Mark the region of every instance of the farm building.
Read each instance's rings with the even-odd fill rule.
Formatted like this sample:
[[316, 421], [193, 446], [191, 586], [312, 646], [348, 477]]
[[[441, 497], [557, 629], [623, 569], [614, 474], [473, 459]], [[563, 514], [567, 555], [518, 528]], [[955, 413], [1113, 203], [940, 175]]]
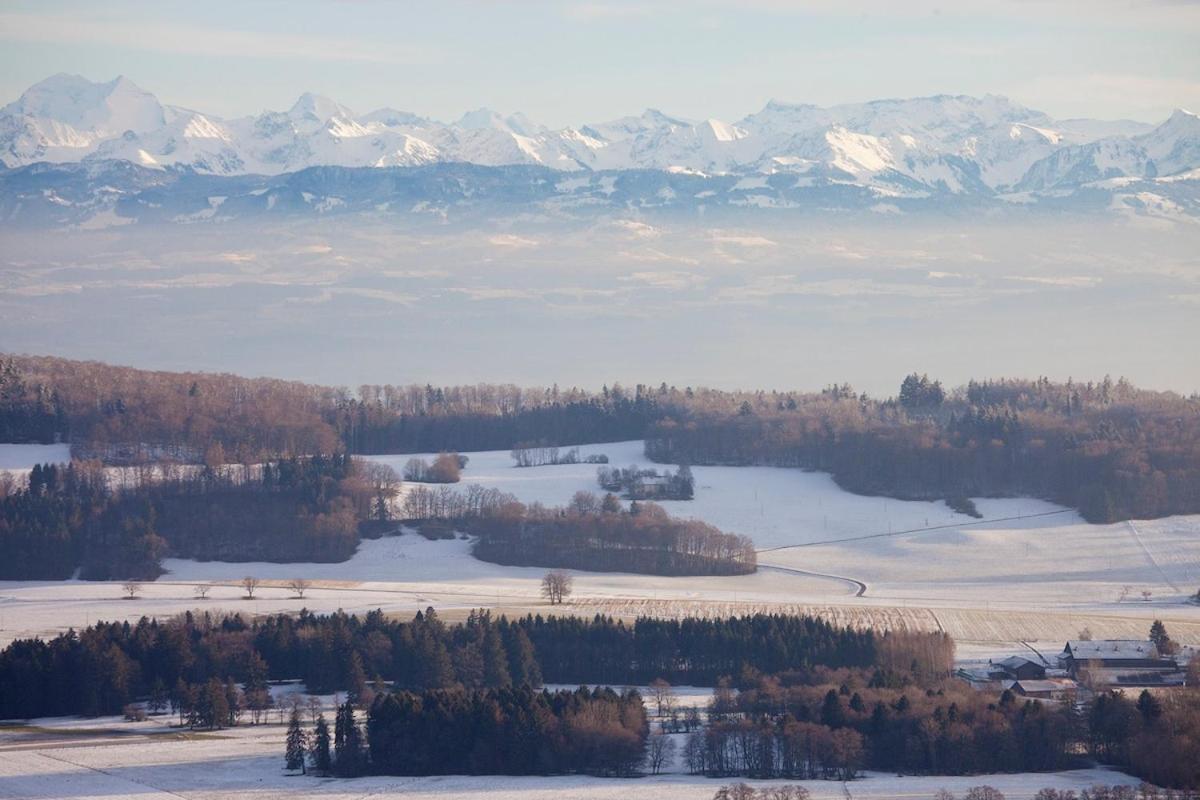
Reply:
[[1174, 658], [1160, 654], [1155, 644], [1148, 640], [1112, 640], [1078, 641], [1067, 641], [1063, 652], [1059, 657], [1060, 665], [1076, 680], [1087, 680], [1090, 684], [1135, 686], [1142, 685], [1171, 685], [1182, 683], [1182, 673]]
[[1073, 698], [1078, 692], [1078, 685], [1074, 680], [1062, 678], [1053, 678], [1041, 680], [1032, 679], [1015, 681], [1010, 688], [1014, 693], [1027, 698], [1059, 701]]
[[1040, 680], [1046, 678], [1046, 669], [1044, 665], [1021, 656], [1011, 656], [993, 664], [1002, 675], [998, 676], [1016, 680]]

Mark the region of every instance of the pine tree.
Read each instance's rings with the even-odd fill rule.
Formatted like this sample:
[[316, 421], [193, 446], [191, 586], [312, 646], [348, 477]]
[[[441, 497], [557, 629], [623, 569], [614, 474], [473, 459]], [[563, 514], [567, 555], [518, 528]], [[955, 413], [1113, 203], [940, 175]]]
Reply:
[[314, 733], [314, 744], [311, 752], [314, 769], [321, 775], [327, 775], [331, 772], [332, 766], [330, 747], [330, 732], [323, 714], [318, 715]]
[[483, 637], [482, 646], [484, 681], [485, 686], [497, 688], [512, 685], [512, 680], [508, 667], [508, 657], [498, 633], [492, 625], [488, 625]]
[[1160, 654], [1165, 655], [1171, 654], [1174, 648], [1173, 643], [1162, 621], [1156, 619], [1151, 626], [1149, 637], [1157, 648]]
[[334, 770], [339, 777], [355, 777], [363, 772], [363, 747], [362, 734], [355, 720], [353, 706], [348, 702], [339, 707], [335, 723], [335, 735]]
[[286, 751], [285, 755], [286, 769], [293, 770], [299, 769], [305, 773], [305, 759], [307, 747], [307, 734], [301, 727], [299, 708], [293, 708], [289, 723], [286, 740]]

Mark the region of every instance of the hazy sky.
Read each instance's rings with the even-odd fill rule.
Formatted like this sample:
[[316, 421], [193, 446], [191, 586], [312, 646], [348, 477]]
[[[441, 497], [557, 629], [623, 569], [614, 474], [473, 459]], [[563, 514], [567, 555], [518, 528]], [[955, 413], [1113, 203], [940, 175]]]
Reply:
[[772, 99], [823, 104], [940, 93], [1000, 93], [1059, 117], [1086, 116], [1160, 121], [1175, 107], [1200, 109], [1200, 2], [1186, 0], [912, 0], [905, 2], [833, 0], [671, 0], [572, 2], [445, 0], [426, 2], [259, 0], [188, 2], [94, 2], [0, 0], [0, 103], [16, 98], [27, 86], [55, 72], [73, 72], [101, 81], [123, 73], [165, 101], [230, 117], [286, 107], [305, 89], [327, 94], [361, 112], [385, 105], [448, 120], [476, 106], [523, 112], [550, 125], [581, 124], [657, 107], [682, 116], [737, 119]]

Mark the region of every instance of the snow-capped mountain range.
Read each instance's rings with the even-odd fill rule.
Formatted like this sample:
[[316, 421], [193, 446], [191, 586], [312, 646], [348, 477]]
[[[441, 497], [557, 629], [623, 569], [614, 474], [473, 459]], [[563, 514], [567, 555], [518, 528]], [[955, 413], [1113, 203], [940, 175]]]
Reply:
[[[1190, 217], [1194, 211], [1194, 190], [1179, 203], [1179, 181], [1190, 186], [1200, 179], [1200, 116], [1180, 109], [1159, 126], [1130, 121], [1058, 120], [1000, 97], [940, 96], [822, 107], [774, 102], [736, 122], [686, 120], [655, 111], [575, 128], [550, 129], [519, 114], [504, 115], [482, 108], [447, 124], [387, 107], [362, 115], [325, 97], [305, 93], [288, 110], [232, 120], [165, 104], [124, 77], [102, 84], [72, 75], [57, 75], [36, 84], [0, 111], [0, 161], [11, 170], [42, 162], [63, 164], [123, 161], [145, 168], [214, 176], [280, 176], [315, 167], [423, 167], [442, 164], [542, 167], [565, 173], [595, 174], [650, 170], [712, 178], [738, 176], [737, 190], [857, 187], [864, 200], [886, 203], [951, 196], [983, 197], [1027, 204], [1091, 189], [1127, 197], [1164, 199], [1152, 188], [1172, 184], [1168, 203]], [[792, 202], [769, 190], [747, 204], [776, 206]]]

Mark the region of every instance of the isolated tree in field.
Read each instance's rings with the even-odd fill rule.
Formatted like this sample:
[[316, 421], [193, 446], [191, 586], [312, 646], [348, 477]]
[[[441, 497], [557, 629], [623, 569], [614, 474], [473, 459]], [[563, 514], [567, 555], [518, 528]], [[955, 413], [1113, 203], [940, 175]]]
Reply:
[[142, 587], [140, 583], [135, 581], [127, 581], [121, 586], [128, 599], [134, 599]]
[[564, 603], [571, 593], [573, 580], [570, 574], [561, 570], [553, 570], [545, 574], [542, 583], [542, 593], [552, 605]]
[[673, 739], [668, 735], [660, 733], [649, 737], [647, 744], [646, 765], [654, 775], [660, 774], [663, 768], [673, 762], [676, 747]]
[[303, 578], [295, 578], [289, 581], [288, 586], [300, 599], [304, 598], [305, 591], [311, 587], [311, 581]]
[[211, 589], [211, 585], [207, 584], [197, 584], [194, 588], [194, 594], [199, 599], [207, 599], [209, 593]]
[[261, 582], [259, 578], [251, 576], [245, 576], [242, 581], [242, 585], [246, 592], [247, 599], [253, 599], [255, 589], [257, 589]]
[[315, 695], [309, 695], [306, 700], [306, 705], [311, 719], [314, 725], [316, 724], [321, 715], [321, 701], [319, 697]]
[[314, 770], [321, 775], [328, 775], [332, 767], [332, 763], [329, 728], [322, 713], [318, 714], [315, 725], [314, 740], [311, 753]]
[[289, 722], [286, 740], [286, 750], [285, 755], [286, 769], [306, 771], [307, 733], [302, 729], [299, 710], [293, 709]]

